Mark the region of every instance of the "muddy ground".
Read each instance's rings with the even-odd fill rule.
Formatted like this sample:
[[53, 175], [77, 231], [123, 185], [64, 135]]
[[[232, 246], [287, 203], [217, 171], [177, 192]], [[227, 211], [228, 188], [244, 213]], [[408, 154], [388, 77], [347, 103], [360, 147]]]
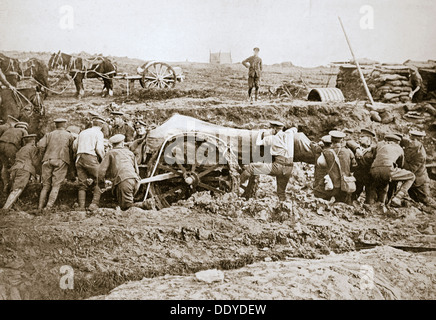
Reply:
[[[230, 298], [245, 298], [262, 291], [263, 298], [434, 298], [436, 257], [428, 252], [436, 247], [436, 219], [433, 210], [408, 202], [408, 208], [392, 209], [385, 214], [375, 209], [367, 210], [360, 204], [349, 206], [314, 199], [310, 187], [313, 177], [313, 165], [298, 164], [288, 188], [286, 206], [278, 207], [274, 193], [275, 183], [271, 177], [262, 177], [256, 197], [247, 201], [230, 194], [214, 199], [207, 193], [200, 193], [169, 208], [158, 211], [132, 208], [125, 212], [118, 210], [110, 193], [103, 195], [102, 207], [96, 214], [75, 212], [76, 188], [75, 183], [68, 183], [63, 187], [55, 211], [44, 216], [33, 216], [40, 186], [36, 184], [29, 186], [13, 210], [0, 214], [0, 299], [79, 299], [105, 295], [118, 286], [129, 281], [149, 279], [135, 285], [156, 289], [163, 282], [167, 285], [153, 296], [130, 294], [129, 287], [119, 295], [116, 290], [108, 297], [133, 298], [215, 297]], [[430, 158], [435, 158], [435, 133], [428, 130], [434, 118], [421, 121], [403, 118], [404, 105], [392, 107], [395, 122], [388, 124], [373, 123], [364, 102], [319, 103], [296, 100], [271, 99], [267, 92], [268, 86], [277, 86], [284, 80], [303, 78], [309, 87], [335, 86], [334, 68], [305, 69], [292, 67], [266, 66], [261, 101], [252, 106], [245, 101], [246, 70], [240, 65], [212, 66], [207, 64], [181, 63], [187, 80], [170, 91], [142, 90], [137, 83], [134, 93], [127, 98], [125, 81], [115, 81], [115, 97], [100, 98], [102, 83], [97, 80], [85, 80], [86, 97], [77, 101], [72, 85], [61, 95], [51, 94], [45, 102], [47, 113], [47, 131], [52, 129], [51, 119], [58, 116], [67, 117], [71, 124], [83, 124], [86, 112], [93, 109], [108, 118], [110, 103], [115, 102], [131, 117], [142, 117], [150, 124], [160, 124], [175, 113], [188, 115], [217, 124], [248, 129], [262, 127], [272, 118], [295, 124], [312, 139], [316, 140], [334, 128], [356, 130], [370, 126], [380, 134], [392, 130], [406, 132], [411, 127], [427, 130], [426, 147]], [[371, 296], [352, 289], [358, 281], [354, 272], [325, 273], [326, 263], [337, 267], [352, 264], [356, 267], [360, 260], [374, 267], [376, 277], [383, 277], [382, 285], [391, 287], [393, 293], [378, 291]], [[197, 296], [199, 284], [192, 284], [192, 273], [211, 268], [224, 270], [239, 269], [226, 272], [226, 283], [208, 287]], [[306, 272], [298, 276], [298, 291], [262, 290], [264, 281], [277, 281], [286, 287], [286, 276], [277, 276], [284, 267], [292, 275], [300, 262]], [[60, 288], [61, 266], [71, 266], [74, 271], [74, 290], [65, 290]], [[132, 74], [141, 61], [117, 57], [118, 69]], [[244, 291], [235, 290], [253, 273], [258, 284]], [[179, 288], [182, 283], [193, 285], [189, 292], [182, 293]], [[59, 83], [52, 89], [60, 91], [68, 80]], [[271, 267], [274, 271], [270, 276], [264, 275]], [[381, 245], [390, 246], [382, 249], [370, 249]], [[400, 260], [405, 266], [394, 267]], [[38, 55], [48, 61], [48, 54]], [[434, 181], [432, 187], [433, 197], [436, 191]], [[1, 206], [6, 195], [0, 195]], [[403, 281], [412, 284], [404, 288]], [[283, 262], [297, 258], [308, 259]]]

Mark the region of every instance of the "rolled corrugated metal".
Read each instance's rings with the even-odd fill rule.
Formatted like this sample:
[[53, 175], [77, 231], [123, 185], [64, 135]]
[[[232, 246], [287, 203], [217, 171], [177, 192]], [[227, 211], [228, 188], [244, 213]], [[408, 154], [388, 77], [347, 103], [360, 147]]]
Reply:
[[308, 99], [310, 101], [316, 101], [327, 102], [331, 101], [338, 102], [344, 102], [345, 100], [344, 96], [341, 90], [337, 88], [314, 88], [309, 92]]

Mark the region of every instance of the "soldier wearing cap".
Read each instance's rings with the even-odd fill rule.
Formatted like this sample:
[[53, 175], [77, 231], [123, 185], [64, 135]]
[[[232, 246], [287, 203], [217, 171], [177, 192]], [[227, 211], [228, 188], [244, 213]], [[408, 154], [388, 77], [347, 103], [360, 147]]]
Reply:
[[92, 204], [98, 207], [100, 199], [101, 192], [97, 182], [98, 170], [99, 164], [103, 159], [105, 154], [104, 147], [104, 137], [101, 129], [105, 122], [100, 116], [93, 119], [93, 126], [81, 132], [78, 137], [73, 146], [73, 151], [77, 154], [76, 165], [77, 174], [79, 183], [78, 200], [79, 205], [78, 210], [85, 210], [86, 192], [89, 184], [88, 183], [89, 179], [92, 179], [95, 184], [93, 194]]
[[255, 88], [255, 100], [258, 101], [258, 91], [259, 91], [261, 75], [263, 67], [262, 64], [262, 59], [258, 56], [260, 49], [256, 47], [253, 50], [253, 55], [241, 62], [245, 67], [249, 69], [248, 80], [248, 98], [251, 103], [252, 101], [252, 89]]
[[[325, 177], [330, 173], [330, 169], [332, 162], [334, 158], [327, 160], [329, 157], [329, 151], [332, 145], [331, 135], [326, 135], [321, 138], [320, 144], [322, 148], [321, 154], [317, 158], [315, 164], [313, 189], [314, 189], [315, 196], [323, 198], [327, 197], [327, 193], [332, 193], [331, 190], [326, 190], [326, 181]], [[326, 162], [329, 161], [330, 165]]]
[[28, 134], [27, 130], [28, 126], [26, 122], [17, 122], [14, 126], [8, 129], [4, 132], [0, 138], [0, 161], [2, 164], [2, 172], [1, 172], [4, 189], [4, 193], [8, 191], [9, 183], [9, 171], [15, 161], [15, 156], [17, 152], [22, 146], [22, 137]]
[[343, 183], [344, 177], [352, 177], [351, 171], [357, 165], [355, 161], [354, 154], [347, 148], [343, 144], [343, 138], [347, 135], [340, 131], [334, 130], [329, 132], [329, 136], [331, 137], [331, 146], [323, 151], [323, 155], [325, 159], [326, 166], [323, 167], [331, 179], [333, 186], [333, 190], [325, 190], [324, 185], [320, 183], [314, 187], [314, 196], [329, 200], [334, 197], [336, 202], [343, 202], [351, 204], [351, 194], [349, 190], [345, 189]]
[[0, 138], [2, 135], [7, 129], [12, 128], [16, 125], [15, 124], [19, 122], [19, 120], [10, 115], [8, 115], [7, 120], [8, 121], [4, 124], [0, 125]]
[[[91, 110], [91, 111], [88, 112], [89, 115], [86, 121], [85, 129], [91, 128], [92, 126], [93, 120], [97, 118], [100, 118], [100, 115], [96, 112]], [[107, 139], [109, 136], [110, 138], [110, 129], [111, 131], [109, 124], [106, 122], [102, 124], [102, 130], [101, 130], [103, 134], [105, 139]]]
[[133, 141], [135, 132], [135, 129], [131, 126], [123, 119], [124, 113], [120, 111], [112, 111], [111, 113], [113, 116], [113, 124], [111, 130], [111, 135], [113, 136], [117, 134], [121, 134], [125, 136], [125, 142], [129, 142]]
[[147, 138], [147, 127], [146, 123], [141, 120], [137, 120], [135, 124], [135, 128], [136, 132], [134, 141], [133, 141], [129, 147], [130, 151], [134, 153], [136, 158], [139, 163], [142, 163], [143, 156], [145, 155], [145, 149], [144, 151], [146, 136]]
[[404, 165], [404, 152], [400, 145], [401, 139], [397, 135], [391, 134], [387, 134], [384, 141], [378, 143], [374, 151], [375, 157], [370, 170], [370, 175], [374, 178], [378, 188], [379, 197], [378, 199], [384, 207], [385, 205], [390, 182], [403, 182], [401, 187], [397, 194], [392, 198], [391, 203], [395, 206], [401, 206], [403, 197], [407, 194], [408, 190], [412, 186], [415, 179], [415, 175], [411, 171], [403, 169]]
[[98, 183], [101, 187], [105, 182], [105, 178], [112, 180], [113, 191], [122, 210], [126, 210], [134, 205], [134, 196], [139, 186], [139, 172], [135, 157], [135, 155], [129, 150], [124, 147], [125, 136], [121, 134], [117, 134], [110, 138], [109, 141], [113, 147], [106, 155], [99, 168], [98, 175]]
[[68, 172], [68, 168], [73, 159], [73, 153], [72, 149], [74, 137], [71, 133], [66, 130], [67, 124], [67, 119], [59, 118], [54, 120], [56, 129], [55, 130], [44, 135], [44, 136], [38, 143], [41, 155], [43, 155], [42, 164], [42, 171], [41, 178], [43, 186], [39, 200], [38, 210], [44, 209], [44, 207], [48, 210], [52, 208], [57, 198], [60, 188], [64, 181]]
[[285, 132], [283, 130], [284, 124], [279, 121], [271, 121], [270, 124], [272, 128], [272, 135], [264, 136], [266, 132], [260, 131], [255, 145], [261, 146], [270, 147], [270, 153], [272, 156], [272, 163], [252, 163], [247, 166], [240, 176], [240, 181], [241, 185], [247, 181], [253, 175], [267, 174], [276, 177], [277, 185], [277, 195], [280, 201], [286, 200], [286, 188], [289, 180], [292, 175], [294, 152], [294, 136], [297, 131], [296, 127], [289, 129]]
[[410, 133], [410, 139], [404, 139], [403, 145], [405, 157], [405, 163], [404, 168], [414, 173], [416, 178], [412, 186], [408, 191], [410, 197], [415, 201], [420, 202], [426, 205], [434, 205], [434, 202], [430, 195], [430, 181], [426, 167], [427, 154], [422, 141], [426, 134], [420, 131], [412, 130]]
[[357, 166], [354, 170], [353, 174], [356, 179], [356, 190], [353, 194], [352, 199], [357, 200], [365, 189], [365, 203], [370, 204], [374, 203], [375, 199], [375, 191], [373, 187], [373, 182], [370, 174], [370, 170], [374, 157], [374, 149], [376, 145], [375, 139], [377, 135], [372, 130], [364, 128], [360, 130], [359, 142], [357, 143], [351, 140], [346, 143], [347, 146], [355, 155]]
[[14, 165], [10, 168], [12, 185], [10, 190], [12, 190], [7, 199], [3, 209], [10, 209], [24, 190], [32, 176], [35, 177], [37, 171], [39, 171], [40, 158], [38, 149], [35, 144], [36, 140], [36, 134], [32, 134], [23, 136], [23, 142], [24, 146], [16, 153]]

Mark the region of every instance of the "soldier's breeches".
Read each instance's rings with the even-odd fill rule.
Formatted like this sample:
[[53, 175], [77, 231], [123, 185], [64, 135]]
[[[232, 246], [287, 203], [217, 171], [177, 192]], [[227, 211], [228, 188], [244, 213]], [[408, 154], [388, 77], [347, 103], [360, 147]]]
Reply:
[[134, 195], [136, 191], [137, 185], [137, 180], [135, 179], [126, 179], [120, 183], [116, 186], [115, 191], [116, 197], [119, 205], [122, 210], [125, 210], [129, 208], [133, 205], [134, 201]]
[[252, 163], [247, 166], [242, 174], [243, 176], [247, 176], [264, 174], [274, 176], [276, 177], [277, 185], [277, 194], [280, 200], [285, 200], [285, 193], [288, 181], [292, 175], [292, 171], [293, 167], [292, 165], [284, 165], [276, 163]]
[[12, 190], [19, 189], [24, 189], [27, 185], [30, 179], [31, 175], [30, 173], [24, 170], [13, 170], [11, 174], [11, 181], [13, 181], [12, 186]]
[[15, 161], [15, 157], [18, 150], [15, 145], [14, 145], [10, 143], [0, 142], [0, 162], [8, 169], [12, 167]]
[[79, 190], [87, 190], [88, 186], [87, 179], [91, 178], [95, 181], [97, 180], [99, 163], [96, 156], [85, 154], [81, 154], [78, 161], [76, 163], [76, 167], [79, 184]]
[[51, 159], [43, 163], [42, 168], [41, 178], [43, 186], [49, 187], [51, 186], [59, 188], [64, 181], [68, 172], [68, 165], [63, 161], [59, 159]]
[[430, 202], [429, 198], [430, 194], [430, 187], [429, 183], [425, 183], [425, 184], [418, 186], [412, 185], [408, 191], [410, 197], [415, 201], [420, 202], [426, 204]]
[[391, 180], [394, 181], [399, 181], [403, 182], [403, 183], [399, 191], [400, 192], [404, 192], [402, 193], [406, 194], [415, 181], [415, 175], [410, 171], [404, 169], [396, 168], [391, 171]]

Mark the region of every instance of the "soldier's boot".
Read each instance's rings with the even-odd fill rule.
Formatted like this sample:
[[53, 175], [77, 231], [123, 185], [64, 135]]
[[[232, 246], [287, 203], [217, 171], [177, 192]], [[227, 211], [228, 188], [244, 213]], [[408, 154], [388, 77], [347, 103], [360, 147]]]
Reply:
[[95, 187], [93, 194], [93, 198], [91, 203], [89, 207], [90, 212], [91, 211], [94, 211], [98, 209], [99, 208], [99, 204], [101, 195], [101, 191], [99, 187]]
[[51, 209], [53, 206], [58, 196], [59, 191], [60, 187], [53, 187], [49, 195], [48, 201], [46, 207], [46, 209]]
[[3, 208], [4, 209], [10, 209], [15, 202], [21, 194], [23, 190], [24, 189], [14, 189], [9, 195]]
[[240, 184], [241, 186], [250, 178], [251, 174], [246, 170], [244, 170], [240, 176]]
[[398, 207], [402, 206], [402, 200], [404, 197], [404, 192], [400, 191], [392, 198], [391, 203], [393, 206]]
[[42, 210], [44, 208], [47, 198], [47, 197], [49, 193], [49, 188], [47, 187], [43, 187], [43, 190], [42, 188], [39, 200], [38, 210]]
[[9, 174], [7, 169], [4, 165], [1, 170], [1, 177], [3, 184], [3, 192], [8, 192], [9, 184]]
[[79, 205], [77, 209], [75, 210], [80, 211], [85, 211], [86, 194], [86, 190], [79, 190], [78, 193], [78, 205]]

